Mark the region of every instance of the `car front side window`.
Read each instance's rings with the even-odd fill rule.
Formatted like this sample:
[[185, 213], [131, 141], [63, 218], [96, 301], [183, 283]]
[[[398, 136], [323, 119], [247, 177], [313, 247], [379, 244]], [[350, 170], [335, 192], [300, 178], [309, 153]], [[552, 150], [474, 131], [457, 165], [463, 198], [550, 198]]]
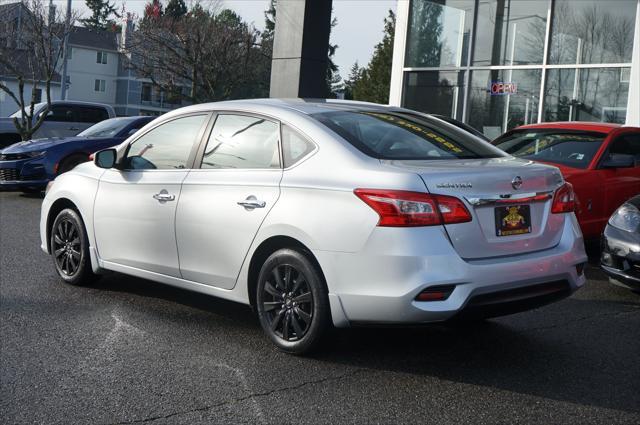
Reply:
[[189, 158], [193, 147], [197, 140], [203, 125], [207, 122], [208, 115], [202, 114], [178, 118], [162, 124], [146, 133], [131, 144], [125, 163], [124, 169], [135, 170], [164, 169], [184, 169], [188, 167]]
[[279, 124], [262, 118], [243, 115], [227, 114], [220, 114], [217, 118], [207, 143], [203, 156], [201, 168], [206, 169], [257, 169], [280, 168], [280, 162], [278, 146], [279, 136]]

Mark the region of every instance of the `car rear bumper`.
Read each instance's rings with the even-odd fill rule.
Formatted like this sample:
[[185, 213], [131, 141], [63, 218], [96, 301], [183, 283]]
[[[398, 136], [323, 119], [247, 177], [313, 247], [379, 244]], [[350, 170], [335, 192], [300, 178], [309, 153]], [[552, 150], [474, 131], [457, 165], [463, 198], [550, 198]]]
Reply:
[[[406, 229], [376, 228], [363, 252], [353, 254], [321, 251], [314, 252], [324, 272], [331, 296], [332, 312], [336, 311], [337, 299], [345, 320], [333, 320], [336, 326], [364, 324], [417, 324], [446, 321], [460, 317], [479, 316], [486, 317], [512, 313], [537, 307], [566, 297], [584, 285], [586, 278], [576, 269], [587, 261], [582, 237], [575, 217], [571, 214], [565, 222], [562, 238], [556, 247], [542, 251], [505, 257], [476, 260], [464, 260], [456, 253], [443, 230], [437, 227]], [[454, 289], [447, 298], [441, 301], [417, 301], [416, 297], [424, 290], [435, 286], [448, 286]]]

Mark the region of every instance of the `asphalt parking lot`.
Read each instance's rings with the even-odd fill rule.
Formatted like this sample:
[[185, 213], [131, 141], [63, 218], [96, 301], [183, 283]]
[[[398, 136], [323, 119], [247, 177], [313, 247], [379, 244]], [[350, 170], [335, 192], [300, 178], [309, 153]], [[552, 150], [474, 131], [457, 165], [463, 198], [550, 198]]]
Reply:
[[263, 334], [248, 307], [117, 274], [108, 275], [91, 288], [72, 287], [58, 282], [50, 258], [40, 251], [38, 229], [40, 198], [0, 192], [0, 423], [126, 424], [283, 423], [640, 423], [640, 296], [609, 284], [600, 271], [589, 267], [587, 286], [567, 300], [541, 309], [468, 327], [437, 326], [415, 329], [348, 329], [334, 332], [324, 350], [311, 358], [294, 357], [277, 352]]

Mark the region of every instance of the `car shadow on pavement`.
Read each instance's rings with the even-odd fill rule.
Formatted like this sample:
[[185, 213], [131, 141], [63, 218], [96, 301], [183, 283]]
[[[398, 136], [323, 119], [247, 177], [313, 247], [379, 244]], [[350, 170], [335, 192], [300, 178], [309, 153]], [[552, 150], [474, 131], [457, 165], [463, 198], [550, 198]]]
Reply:
[[[629, 343], [638, 346], [637, 337], [640, 298], [626, 297], [627, 292], [621, 292], [622, 299], [570, 299], [533, 311], [472, 324], [433, 325], [410, 328], [356, 328], [332, 330], [320, 351], [305, 360], [311, 362], [325, 362], [345, 365], [360, 369], [434, 377], [445, 380], [579, 404], [640, 413], [640, 395], [637, 391], [637, 384], [640, 380], [640, 364], [635, 357], [616, 356], [618, 352], [629, 352]], [[130, 295], [160, 300], [163, 307], [156, 311], [176, 321], [185, 313], [181, 308], [166, 310], [177, 304], [201, 311], [198, 321], [199, 326], [246, 328], [262, 339], [257, 319], [248, 306], [120, 274], [114, 273], [104, 277], [91, 288], [106, 294], [114, 294], [131, 299]], [[275, 350], [264, 337], [264, 350]], [[141, 308], [151, 308], [141, 298]], [[633, 319], [624, 327], [627, 318]]]

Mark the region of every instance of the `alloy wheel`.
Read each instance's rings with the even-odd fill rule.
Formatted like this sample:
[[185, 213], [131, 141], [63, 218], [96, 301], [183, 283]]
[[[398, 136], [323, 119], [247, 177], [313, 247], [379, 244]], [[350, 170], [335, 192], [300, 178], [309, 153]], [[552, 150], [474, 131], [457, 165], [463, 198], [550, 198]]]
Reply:
[[60, 271], [67, 276], [73, 276], [78, 272], [81, 262], [81, 253], [82, 251], [80, 233], [76, 224], [72, 220], [64, 219], [59, 221], [54, 230], [53, 241], [53, 248], [55, 261]]
[[271, 331], [284, 340], [289, 342], [301, 340], [309, 329], [312, 323], [314, 302], [310, 285], [302, 272], [290, 264], [280, 264], [273, 268], [267, 280], [264, 285], [262, 301], [262, 308]]

